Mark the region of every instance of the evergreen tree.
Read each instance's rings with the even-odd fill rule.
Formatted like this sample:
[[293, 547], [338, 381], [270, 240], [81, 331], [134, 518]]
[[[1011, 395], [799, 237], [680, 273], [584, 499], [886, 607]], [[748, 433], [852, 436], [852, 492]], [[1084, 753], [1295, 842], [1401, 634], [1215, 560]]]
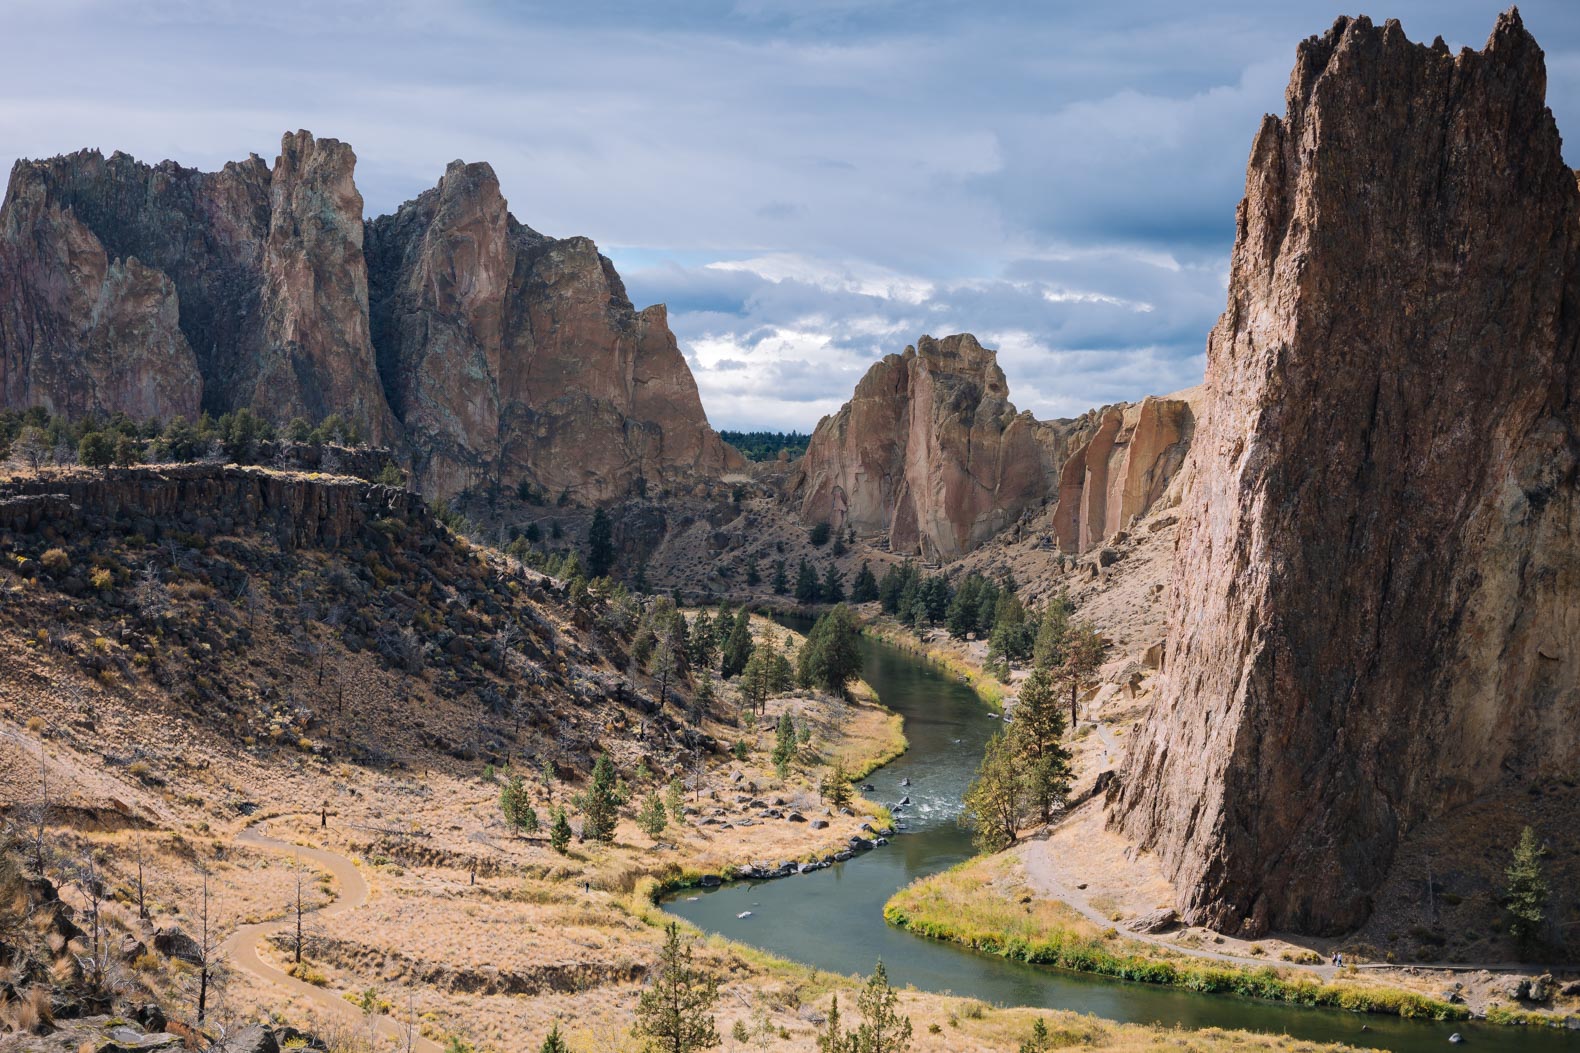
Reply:
[[634, 1033], [649, 1040], [649, 1049], [663, 1053], [691, 1053], [718, 1045], [720, 1041], [711, 1011], [718, 998], [718, 982], [695, 963], [691, 944], [682, 942], [676, 923], [671, 922], [666, 929], [666, 941], [651, 985], [639, 996]]
[[865, 603], [879, 599], [879, 589], [876, 577], [873, 573], [868, 562], [864, 561], [853, 583], [851, 593], [851, 601], [857, 603]]
[[737, 676], [744, 670], [752, 655], [753, 645], [750, 629], [750, 617], [747, 608], [742, 608], [737, 614], [728, 640], [724, 648], [722, 663], [722, 675], [727, 679]]
[[685, 819], [684, 804], [684, 787], [679, 778], [672, 778], [666, 786], [665, 795], [665, 803], [671, 817], [676, 824], [683, 824]]
[[900, 614], [908, 608], [902, 601], [915, 575], [914, 563], [908, 560], [904, 564], [890, 566], [880, 584], [878, 598], [883, 610], [890, 615]]
[[1543, 871], [1542, 856], [1546, 853], [1531, 827], [1525, 826], [1522, 831], [1511, 861], [1506, 871], [1505, 906], [1509, 916], [1508, 929], [1523, 955], [1538, 950], [1542, 942], [1542, 929], [1546, 919], [1550, 890]]
[[980, 852], [997, 852], [1015, 843], [1026, 808], [1026, 788], [1016, 751], [1003, 731], [990, 738], [975, 779], [964, 796], [961, 821], [973, 829], [973, 840]]
[[844, 600], [845, 596], [843, 584], [843, 576], [838, 570], [835, 564], [831, 563], [827, 567], [820, 589], [820, 599], [827, 603], [838, 603]]
[[1060, 744], [1066, 730], [1063, 711], [1049, 673], [1035, 668], [1022, 684], [1014, 714], [1011, 739], [1022, 758], [1028, 800], [1041, 816], [1043, 823], [1051, 821], [1053, 811], [1067, 796], [1071, 779], [1070, 752]]
[[532, 805], [522, 777], [518, 774], [510, 774], [501, 790], [500, 805], [502, 815], [508, 825], [515, 831], [523, 832], [530, 836], [538, 831], [540, 823], [536, 811]]
[[754, 555], [748, 558], [745, 567], [745, 581], [748, 586], [754, 587], [760, 584], [762, 579], [757, 557]]
[[1033, 662], [1036, 667], [1046, 670], [1052, 670], [1062, 664], [1065, 655], [1066, 641], [1070, 629], [1069, 617], [1070, 607], [1065, 594], [1061, 592], [1060, 597], [1049, 603], [1042, 612], [1033, 651]]
[[607, 754], [601, 754], [595, 764], [587, 791], [578, 797], [577, 802], [583, 813], [583, 839], [611, 844], [614, 840], [619, 807], [622, 802], [617, 789], [618, 778], [613, 765]]
[[798, 656], [798, 678], [803, 687], [818, 687], [835, 694], [843, 694], [845, 687], [860, 671], [861, 657], [858, 645], [859, 630], [849, 606], [840, 604], [817, 619]]
[[695, 616], [689, 636], [690, 642], [690, 650], [689, 657], [692, 665], [699, 669], [708, 669], [712, 667], [717, 654], [717, 645], [715, 641], [713, 621], [707, 610], [703, 609]]
[[607, 577], [614, 561], [614, 551], [611, 519], [603, 509], [599, 507], [594, 514], [588, 536], [588, 555], [587, 568], [590, 577], [595, 579]]
[[1031, 657], [1033, 653], [1037, 626], [1027, 621], [1023, 605], [1015, 594], [1006, 589], [999, 593], [995, 608], [994, 625], [990, 637], [989, 656], [1002, 658], [1007, 662], [1022, 662]]
[[815, 569], [804, 557], [800, 562], [794, 594], [796, 601], [804, 605], [810, 605], [818, 602], [821, 595], [821, 586]]
[[785, 712], [781, 714], [776, 727], [776, 743], [772, 756], [776, 769], [782, 778], [796, 755], [797, 749], [797, 737], [793, 720], [789, 713]]
[[1078, 699], [1080, 691], [1089, 686], [1102, 662], [1105, 646], [1101, 637], [1089, 623], [1079, 622], [1071, 625], [1064, 642], [1063, 657], [1054, 672], [1057, 683], [1068, 690], [1069, 718], [1069, 730], [1073, 733], [1078, 725]]
[[910, 1019], [898, 1013], [899, 996], [888, 983], [886, 970], [881, 960], [877, 964], [874, 972], [858, 995], [856, 1004], [862, 1021], [853, 1035], [852, 1053], [905, 1053], [909, 1048], [912, 1036], [912, 1025]]
[[849, 806], [852, 796], [849, 778], [841, 758], [836, 757], [830, 770], [825, 774], [820, 787], [820, 793], [829, 806], [836, 811]]
[[786, 595], [789, 591], [786, 561], [782, 558], [774, 561], [774, 570], [771, 588], [776, 595]]
[[539, 1053], [570, 1053], [569, 1047], [561, 1035], [556, 1022], [540, 1047]]
[[783, 661], [782, 656], [766, 647], [754, 647], [746, 665], [742, 672], [740, 685], [746, 702], [753, 708], [761, 710], [769, 696], [774, 693], [773, 674], [773, 666], [775, 659]]
[[837, 994], [832, 998], [830, 1010], [822, 1026], [818, 1031], [816, 1040], [818, 1053], [852, 1053], [854, 1036], [845, 1033], [842, 1028]]
[[639, 811], [637, 817], [638, 826], [653, 840], [657, 841], [668, 823], [664, 802], [658, 793], [654, 792], [650, 794]]
[[563, 807], [557, 807], [554, 812], [549, 834], [550, 844], [554, 851], [564, 855], [567, 851], [573, 832], [565, 811]]
[[1030, 1038], [1020, 1046], [1019, 1053], [1048, 1053], [1053, 1048], [1051, 1039], [1046, 1022], [1039, 1016], [1034, 1022]]

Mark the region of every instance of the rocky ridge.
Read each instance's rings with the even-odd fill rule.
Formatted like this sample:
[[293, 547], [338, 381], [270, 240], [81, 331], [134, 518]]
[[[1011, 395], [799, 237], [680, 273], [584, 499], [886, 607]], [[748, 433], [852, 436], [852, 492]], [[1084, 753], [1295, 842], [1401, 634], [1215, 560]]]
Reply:
[[349, 145], [298, 131], [285, 136], [273, 167], [255, 155], [211, 173], [91, 151], [15, 165], [0, 218], [0, 399], [9, 409], [40, 405], [57, 412], [163, 417], [250, 408], [277, 422], [341, 413], [412, 460], [419, 487], [441, 497], [471, 486], [528, 484], [548, 496], [600, 502], [648, 486], [667, 487], [743, 465], [708, 426], [693, 380], [659, 306], [636, 312], [610, 262], [586, 238], [553, 239], [514, 220], [489, 165], [453, 163], [437, 186], [393, 214], [365, 224]]
[[1232, 264], [1228, 307], [1209, 338], [1205, 409], [1187, 463], [1160, 700], [1129, 746], [1111, 822], [1161, 858], [1188, 921], [1251, 936], [1275, 929], [1335, 934], [1363, 923], [1406, 835], [1475, 801], [1539, 790], [1545, 781], [1571, 777], [1580, 756], [1580, 531], [1580, 395], [1580, 196], [1546, 103], [1543, 53], [1511, 10], [1480, 52], [1410, 43], [1397, 23], [1345, 18], [1299, 47], [1284, 118], [1266, 117], [1252, 147]]
[[1195, 422], [1184, 394], [1104, 407], [1074, 420], [1040, 421], [1010, 404], [1007, 384], [994, 354], [967, 333], [937, 339], [925, 336], [901, 355], [888, 355], [870, 368], [846, 406], [819, 422], [806, 453], [786, 484], [787, 499], [797, 506], [802, 521], [884, 536], [891, 551], [937, 560], [957, 559], [1054, 498], [1049, 524], [1062, 551], [1083, 553], [1144, 513], [1161, 498], [1182, 463]]

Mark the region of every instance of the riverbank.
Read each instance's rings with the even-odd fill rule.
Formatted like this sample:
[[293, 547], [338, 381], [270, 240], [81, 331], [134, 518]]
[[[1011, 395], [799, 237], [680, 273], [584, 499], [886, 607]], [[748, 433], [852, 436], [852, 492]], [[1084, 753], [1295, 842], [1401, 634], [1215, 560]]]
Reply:
[[1013, 692], [1006, 683], [984, 669], [967, 645], [952, 640], [930, 641], [919, 636], [915, 631], [885, 615], [873, 604], [862, 611], [867, 618], [862, 627], [864, 635], [925, 661], [969, 687], [978, 698], [995, 712], [1002, 713], [1007, 698]]
[[1386, 984], [1369, 982], [1352, 973], [1344, 981], [1332, 982], [1273, 965], [1251, 967], [1220, 960], [1210, 961], [1122, 935], [1116, 927], [1100, 927], [1062, 901], [1034, 897], [1013, 851], [974, 859], [901, 889], [885, 906], [886, 921], [921, 937], [959, 944], [979, 953], [995, 955], [1026, 963], [1209, 994], [1233, 994], [1293, 1004], [1443, 1021], [1469, 1019], [1468, 1008]]

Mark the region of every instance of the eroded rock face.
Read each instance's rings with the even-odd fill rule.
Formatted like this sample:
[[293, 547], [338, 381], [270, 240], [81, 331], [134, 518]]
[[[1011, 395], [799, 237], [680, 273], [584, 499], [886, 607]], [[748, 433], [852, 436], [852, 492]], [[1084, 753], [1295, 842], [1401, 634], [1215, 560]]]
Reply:
[[936, 340], [925, 336], [901, 355], [888, 355], [868, 370], [845, 407], [819, 424], [787, 488], [805, 522], [886, 534], [892, 551], [945, 560], [965, 554], [1029, 511], [1057, 501], [1049, 513], [1063, 549], [1078, 553], [1100, 544], [1160, 499], [1184, 458], [1194, 423], [1189, 403], [1178, 396], [1095, 409], [1077, 420], [1039, 421], [1009, 403], [1007, 384], [994, 354], [967, 333]]
[[692, 475], [714, 476], [745, 464], [708, 426], [693, 377], [669, 329], [663, 306], [635, 311], [613, 266], [588, 238], [548, 239], [511, 217], [490, 165], [454, 162], [437, 187], [369, 226], [368, 249], [374, 291], [373, 332], [392, 404], [406, 428], [425, 490], [444, 494], [495, 479], [530, 481], [549, 496], [599, 502]]
[[[273, 170], [256, 156], [209, 174], [166, 162], [151, 167], [118, 152], [106, 160], [97, 150], [15, 165], [0, 221], [0, 250], [7, 258], [3, 357], [7, 406], [45, 404], [64, 410], [163, 416], [248, 407], [278, 421], [340, 413], [361, 421], [378, 442], [395, 439], [394, 423], [380, 392], [366, 321], [366, 270], [361, 251], [362, 201], [352, 182], [355, 157], [345, 144], [300, 132], [286, 135]], [[110, 284], [96, 282], [100, 269], [138, 275], [141, 295], [112, 295]], [[64, 382], [61, 370], [106, 378], [86, 393]], [[104, 368], [93, 369], [93, 348], [100, 347]]]
[[1254, 141], [1233, 257], [1228, 307], [1209, 339], [1206, 407], [1191, 449], [1170, 617], [1167, 666], [1154, 714], [1132, 742], [1112, 818], [1171, 871], [1188, 921], [1253, 935], [1275, 928], [1330, 934], [1360, 923], [1406, 832], [1473, 799], [1572, 774], [1580, 760], [1580, 403], [1580, 198], [1545, 101], [1543, 53], [1511, 11], [1481, 52], [1409, 43], [1398, 25], [1346, 19], [1300, 46], [1283, 119], [1267, 118]]
[[1139, 403], [1114, 405], [1090, 412], [1069, 431], [1074, 445], [1060, 472], [1057, 504], [1050, 515], [1060, 549], [1079, 554], [1099, 545], [1155, 506], [1163, 497], [1181, 468], [1194, 431], [1193, 391], [1165, 397], [1148, 396]]
[[437, 186], [389, 216], [364, 224], [350, 146], [301, 132], [286, 135], [273, 168], [256, 156], [213, 173], [89, 152], [16, 165], [0, 217], [0, 393], [6, 406], [166, 417], [249, 407], [277, 422], [340, 413], [413, 460], [416, 482], [429, 494], [448, 495], [473, 486], [529, 481], [549, 496], [598, 502], [650, 487], [660, 489], [745, 466], [709, 427], [691, 374], [659, 306], [636, 312], [612, 266], [586, 238], [546, 238], [512, 218], [489, 165], [453, 163]]

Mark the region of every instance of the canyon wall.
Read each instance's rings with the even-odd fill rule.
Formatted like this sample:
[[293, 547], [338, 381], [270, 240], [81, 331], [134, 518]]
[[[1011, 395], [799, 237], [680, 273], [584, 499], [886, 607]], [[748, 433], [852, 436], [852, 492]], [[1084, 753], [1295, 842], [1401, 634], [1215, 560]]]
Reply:
[[886, 535], [891, 551], [947, 561], [965, 554], [1028, 512], [1056, 502], [1050, 515], [1062, 550], [1087, 551], [1145, 512], [1159, 499], [1181, 466], [1194, 424], [1190, 403], [1180, 395], [1096, 409], [1072, 421], [1041, 421], [1015, 410], [995, 354], [967, 333], [936, 340], [926, 335], [900, 355], [889, 355], [872, 366], [839, 412], [820, 421], [787, 489], [804, 522]]
[[[1167, 663], [1154, 713], [1131, 741], [1110, 818], [1161, 858], [1190, 921], [1253, 936], [1273, 928], [1336, 934], [1364, 921], [1401, 840], [1414, 826], [1487, 794], [1521, 794], [1546, 778], [1572, 777], [1580, 760], [1580, 196], [1546, 103], [1543, 53], [1511, 10], [1480, 52], [1409, 43], [1398, 24], [1346, 18], [1299, 46], [1284, 119], [1266, 117], [1254, 141], [1238, 220], [1227, 308], [1209, 338], [1205, 409], [1189, 454], [1169, 618]], [[1466, 852], [1507, 852], [1502, 844], [1465, 844]]]
[[536, 233], [511, 217], [489, 165], [452, 163], [438, 186], [390, 215], [365, 224], [349, 145], [299, 132], [286, 135], [273, 167], [256, 156], [211, 173], [91, 151], [15, 165], [0, 216], [0, 403], [11, 409], [40, 404], [58, 412], [167, 417], [250, 408], [277, 422], [340, 413], [410, 458], [423, 491], [443, 496], [471, 486], [527, 482], [548, 496], [600, 502], [648, 485], [666, 487], [742, 465], [707, 424], [694, 383], [659, 307], [636, 312], [610, 262], [586, 238], [554, 239]]

